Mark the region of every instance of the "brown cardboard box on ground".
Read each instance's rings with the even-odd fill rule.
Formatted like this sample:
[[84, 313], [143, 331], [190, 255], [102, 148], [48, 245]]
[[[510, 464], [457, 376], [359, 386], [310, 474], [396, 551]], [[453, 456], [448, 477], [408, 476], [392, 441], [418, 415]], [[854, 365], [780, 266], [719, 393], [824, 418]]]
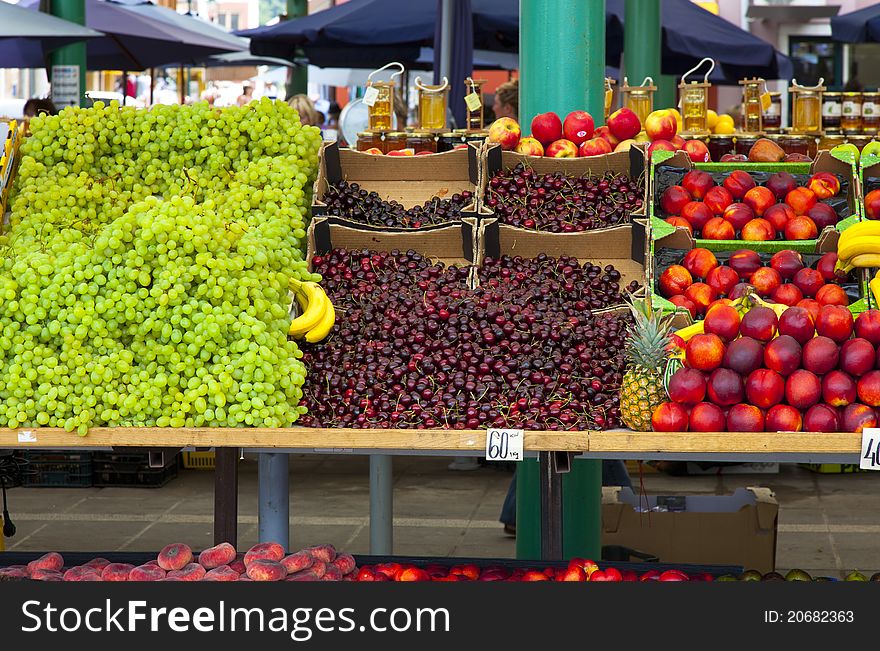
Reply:
[[[618, 545], [657, 556], [662, 563], [680, 563], [738, 565], [765, 573], [774, 571], [778, 517], [778, 505], [772, 492], [766, 488], [737, 489], [731, 496], [637, 496], [630, 488], [604, 487], [602, 510], [602, 545]], [[677, 502], [685, 510], [660, 512], [649, 511], [659, 502], [669, 504], [671, 510]], [[635, 510], [641, 505], [645, 512]]]

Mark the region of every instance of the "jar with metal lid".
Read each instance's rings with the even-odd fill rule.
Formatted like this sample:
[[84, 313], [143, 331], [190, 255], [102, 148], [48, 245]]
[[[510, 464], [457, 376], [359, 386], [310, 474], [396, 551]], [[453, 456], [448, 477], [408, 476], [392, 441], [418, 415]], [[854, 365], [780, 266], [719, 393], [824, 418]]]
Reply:
[[880, 127], [880, 92], [862, 92], [862, 131], [868, 133], [876, 133]]
[[841, 129], [842, 101], [841, 92], [827, 92], [823, 94], [822, 119], [823, 129]]
[[707, 143], [707, 147], [709, 151], [711, 161], [719, 163], [723, 155], [736, 153], [735, 146], [735, 141], [733, 135], [726, 134], [708, 135]]
[[819, 140], [817, 146], [818, 150], [829, 151], [839, 145], [845, 144], [846, 137], [841, 130], [826, 130], [824, 135]]
[[357, 139], [356, 146], [357, 150], [363, 152], [374, 148], [380, 150], [381, 153], [385, 154], [383, 138], [383, 132], [364, 131], [357, 134]]
[[456, 145], [461, 144], [463, 141], [460, 135], [454, 132], [446, 132], [440, 134], [437, 139], [437, 152], [451, 151]]
[[748, 155], [753, 145], [759, 140], [759, 136], [755, 135], [749, 135], [741, 134], [736, 136], [735, 149], [736, 154]]
[[406, 147], [413, 149], [415, 154], [426, 151], [433, 153], [437, 153], [437, 141], [434, 134], [428, 131], [413, 131], [407, 135], [406, 142]]
[[770, 105], [763, 115], [763, 125], [764, 131], [772, 133], [780, 131], [782, 126], [782, 101], [780, 92], [770, 92]]
[[845, 131], [857, 131], [861, 130], [862, 103], [862, 93], [858, 92], [844, 92], [842, 96], [841, 128]]
[[385, 134], [384, 145], [384, 153], [386, 153], [407, 148], [407, 140], [408, 134], [405, 132], [398, 131], [394, 132], [389, 132]]
[[815, 158], [818, 151], [818, 142], [816, 136], [803, 134], [786, 134], [786, 138], [784, 138], [782, 146], [786, 154], [797, 153], [805, 155], [811, 158]]

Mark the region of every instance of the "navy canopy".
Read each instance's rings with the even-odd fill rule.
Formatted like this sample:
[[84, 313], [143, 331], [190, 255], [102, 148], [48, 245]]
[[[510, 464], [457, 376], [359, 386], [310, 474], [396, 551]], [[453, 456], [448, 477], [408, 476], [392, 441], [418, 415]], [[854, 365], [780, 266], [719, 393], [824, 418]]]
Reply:
[[831, 18], [832, 40], [839, 42], [852, 43], [880, 42], [880, 3], [856, 11], [836, 16]]
[[98, 31], [40, 12], [35, 12], [0, 1], [0, 66], [17, 68], [22, 67], [43, 66], [47, 53], [53, 49], [72, 43], [103, 36]]

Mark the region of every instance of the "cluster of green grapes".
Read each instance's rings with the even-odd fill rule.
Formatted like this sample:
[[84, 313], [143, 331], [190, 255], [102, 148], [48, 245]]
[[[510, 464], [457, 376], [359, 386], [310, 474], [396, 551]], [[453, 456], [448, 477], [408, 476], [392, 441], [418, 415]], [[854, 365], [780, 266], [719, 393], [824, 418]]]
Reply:
[[202, 104], [141, 110], [101, 104], [32, 120], [12, 200], [10, 226], [0, 237], [0, 427], [61, 427], [84, 434], [93, 426], [284, 427], [295, 421], [306, 409], [299, 405], [305, 373], [300, 349], [287, 339], [290, 277], [312, 280], [303, 255], [312, 184], [317, 172], [320, 132], [302, 124], [287, 103], [261, 100], [248, 106], [218, 109]]

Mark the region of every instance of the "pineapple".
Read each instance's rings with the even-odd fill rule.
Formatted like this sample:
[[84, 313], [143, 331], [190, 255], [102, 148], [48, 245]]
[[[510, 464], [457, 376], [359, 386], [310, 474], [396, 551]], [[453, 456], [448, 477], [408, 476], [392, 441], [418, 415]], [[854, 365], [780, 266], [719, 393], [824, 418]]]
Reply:
[[670, 323], [668, 319], [663, 319], [659, 310], [651, 310], [646, 300], [634, 300], [629, 304], [634, 322], [628, 327], [627, 350], [627, 369], [624, 375], [620, 392], [620, 408], [623, 422], [634, 431], [651, 431], [651, 415], [656, 407], [667, 400], [663, 379], [668, 353]]

